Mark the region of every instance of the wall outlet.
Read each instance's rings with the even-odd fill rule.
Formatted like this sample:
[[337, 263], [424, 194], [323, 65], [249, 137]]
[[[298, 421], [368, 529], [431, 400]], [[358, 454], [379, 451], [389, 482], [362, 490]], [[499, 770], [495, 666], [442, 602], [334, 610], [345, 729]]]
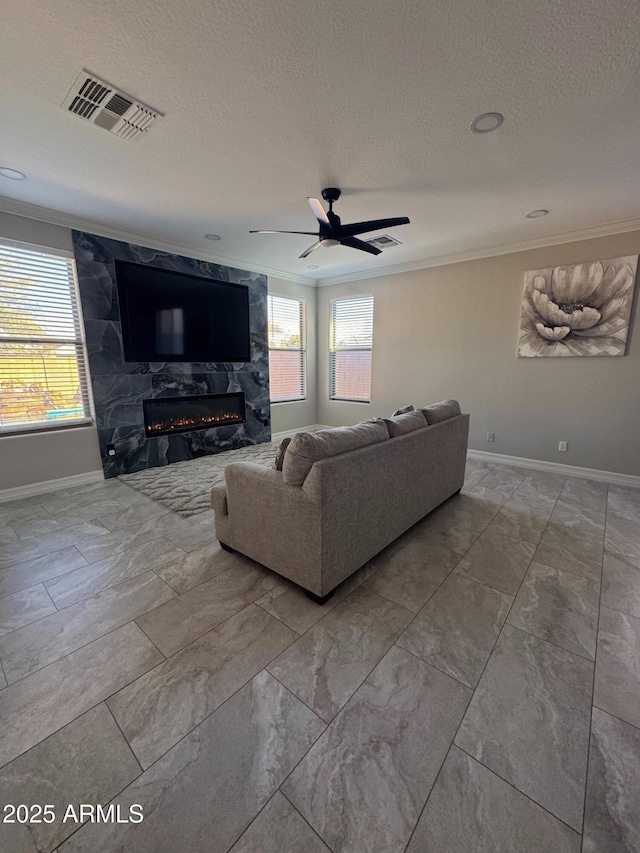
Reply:
[[565, 441], [559, 441], [558, 447], [558, 451], [563, 452], [567, 452], [568, 443]]
[[495, 438], [495, 436], [494, 432], [488, 432], [487, 435], [487, 441], [490, 442], [494, 442]]
[[111, 455], [111, 457], [116, 455], [115, 445], [113, 444], [108, 444], [106, 447], [107, 452], [110, 457]]

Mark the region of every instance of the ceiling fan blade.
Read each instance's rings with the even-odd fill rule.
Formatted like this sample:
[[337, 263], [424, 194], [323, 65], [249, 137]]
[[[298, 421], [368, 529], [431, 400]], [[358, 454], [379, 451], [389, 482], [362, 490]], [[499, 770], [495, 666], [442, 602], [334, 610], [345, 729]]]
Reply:
[[261, 229], [259, 230], [250, 230], [249, 233], [277, 234], [300, 234], [314, 236], [319, 236], [317, 232], [295, 231], [289, 231], [269, 230]]
[[320, 223], [327, 225], [331, 224], [329, 219], [321, 203], [318, 199], [307, 197], [307, 200], [315, 216]]
[[321, 245], [321, 241], [318, 241], [312, 245], [300, 255], [299, 256], [300, 259], [305, 258]]
[[381, 250], [369, 244], [354, 237], [348, 237], [340, 240], [340, 244], [346, 246], [366, 252], [375, 255], [381, 254]]
[[395, 218], [390, 218], [367, 221], [343, 225], [341, 227], [341, 234], [346, 237], [350, 237], [376, 230], [381, 230], [410, 223], [409, 217], [397, 217]]

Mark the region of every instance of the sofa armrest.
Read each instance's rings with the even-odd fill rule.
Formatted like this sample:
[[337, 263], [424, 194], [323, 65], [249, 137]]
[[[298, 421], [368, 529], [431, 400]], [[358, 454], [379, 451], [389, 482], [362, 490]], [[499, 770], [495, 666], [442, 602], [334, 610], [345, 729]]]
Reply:
[[229, 526], [226, 544], [310, 590], [322, 595], [320, 584], [321, 545], [321, 526], [322, 514], [319, 496], [307, 494], [301, 487], [284, 483], [281, 471], [248, 462], [239, 462], [228, 465], [225, 471]]
[[228, 516], [227, 492], [225, 483], [222, 483], [215, 486], [211, 489], [211, 506], [216, 516]]

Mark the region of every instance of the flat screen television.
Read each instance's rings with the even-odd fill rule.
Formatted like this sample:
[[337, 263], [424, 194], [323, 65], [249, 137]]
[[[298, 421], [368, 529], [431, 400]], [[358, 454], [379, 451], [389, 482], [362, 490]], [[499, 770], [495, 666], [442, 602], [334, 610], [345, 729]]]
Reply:
[[124, 261], [116, 261], [115, 265], [122, 329], [125, 361], [245, 362], [250, 360], [249, 303], [248, 288], [243, 285], [204, 278]]

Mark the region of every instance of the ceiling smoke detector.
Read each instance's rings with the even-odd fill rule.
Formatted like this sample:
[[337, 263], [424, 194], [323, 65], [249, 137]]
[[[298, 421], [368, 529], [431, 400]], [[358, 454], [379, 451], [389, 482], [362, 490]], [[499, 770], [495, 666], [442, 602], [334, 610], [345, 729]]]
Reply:
[[402, 243], [396, 239], [391, 237], [388, 235], [381, 235], [366, 241], [369, 244], [373, 246], [382, 250], [400, 245]]
[[163, 115], [89, 72], [83, 68], [61, 105], [62, 108], [124, 139], [136, 141], [146, 135], [151, 126], [159, 120]]

